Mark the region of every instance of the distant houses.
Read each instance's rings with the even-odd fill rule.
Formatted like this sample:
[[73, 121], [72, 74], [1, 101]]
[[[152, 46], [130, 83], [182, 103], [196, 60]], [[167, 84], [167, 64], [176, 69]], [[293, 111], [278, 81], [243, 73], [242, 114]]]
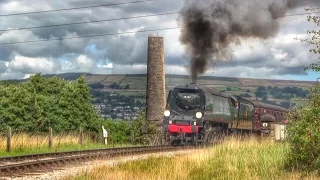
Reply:
[[135, 101], [132, 97], [122, 96], [118, 94], [113, 92], [109, 93], [106, 92], [98, 95], [101, 95], [93, 98], [96, 100], [93, 103], [93, 107], [98, 114], [99, 114], [101, 118], [105, 119], [122, 120], [133, 120], [138, 118], [138, 111], [143, 108], [144, 108], [145, 104], [144, 103]]

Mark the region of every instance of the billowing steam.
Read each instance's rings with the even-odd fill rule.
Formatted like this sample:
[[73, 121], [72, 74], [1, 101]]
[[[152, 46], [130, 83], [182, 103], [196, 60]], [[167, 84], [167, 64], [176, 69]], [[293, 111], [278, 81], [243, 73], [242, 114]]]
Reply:
[[238, 43], [240, 39], [251, 38], [257, 38], [266, 39], [276, 35], [279, 28], [279, 19], [285, 15], [290, 8], [307, 5], [309, 6], [313, 5], [320, 4], [320, 0], [185, 0], [185, 6], [180, 10], [180, 15], [178, 20], [182, 30], [180, 40], [186, 47], [186, 51], [191, 55], [191, 74], [193, 82], [195, 81], [198, 76], [206, 71], [208, 64], [217, 62], [219, 60], [230, 59], [231, 53], [228, 47], [234, 43]]

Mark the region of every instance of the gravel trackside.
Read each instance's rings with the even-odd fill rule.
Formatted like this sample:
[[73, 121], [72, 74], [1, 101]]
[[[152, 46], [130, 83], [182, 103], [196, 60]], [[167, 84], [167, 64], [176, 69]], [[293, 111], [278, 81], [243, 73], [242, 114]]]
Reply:
[[197, 150], [180, 150], [178, 151], [171, 151], [165, 152], [151, 153], [139, 155], [129, 155], [122, 157], [118, 157], [112, 158], [109, 160], [99, 160], [84, 162], [77, 164], [73, 164], [69, 166], [65, 166], [58, 169], [50, 170], [43, 172], [29, 174], [23, 177], [9, 178], [6, 179], [10, 180], [57, 180], [67, 176], [71, 176], [76, 175], [82, 172], [90, 171], [92, 169], [96, 167], [103, 166], [114, 166], [118, 164], [119, 163], [121, 163], [129, 161], [140, 160], [145, 159], [149, 157], [156, 157], [163, 156], [170, 157], [175, 155], [189, 153]]

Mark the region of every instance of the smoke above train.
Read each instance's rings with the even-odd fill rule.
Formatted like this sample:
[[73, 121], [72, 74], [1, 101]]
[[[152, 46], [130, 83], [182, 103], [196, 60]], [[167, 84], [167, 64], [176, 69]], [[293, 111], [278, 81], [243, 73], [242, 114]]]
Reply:
[[209, 66], [213, 66], [217, 61], [231, 59], [232, 53], [229, 48], [231, 44], [239, 44], [241, 39], [253, 38], [266, 39], [275, 36], [279, 30], [279, 19], [283, 17], [287, 12], [288, 10], [302, 6], [309, 6], [320, 5], [320, 0], [314, 0], [248, 0], [244, 1], [240, 0], [185, 0], [184, 6], [180, 11], [178, 19], [178, 23], [181, 28], [180, 42], [184, 45], [187, 53], [189, 52], [192, 82], [195, 82], [198, 76], [206, 72]]

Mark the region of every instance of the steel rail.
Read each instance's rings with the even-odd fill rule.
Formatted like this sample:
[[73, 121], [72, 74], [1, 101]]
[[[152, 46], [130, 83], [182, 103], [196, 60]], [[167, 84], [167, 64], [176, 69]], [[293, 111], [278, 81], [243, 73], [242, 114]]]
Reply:
[[47, 169], [51, 169], [54, 167], [60, 167], [64, 165], [73, 163], [74, 162], [79, 162], [98, 159], [103, 159], [113, 157], [129, 155], [149, 153], [152, 152], [156, 152], [169, 151], [185, 149], [193, 149], [196, 147], [190, 146], [142, 146], [140, 147], [114, 148], [110, 149], [106, 149], [106, 151], [97, 153], [81, 154], [73, 156], [69, 156], [61, 157], [50, 159], [38, 160], [29, 162], [25, 162], [19, 163], [0, 166], [0, 177], [6, 176], [7, 177], [21, 176], [27, 173], [36, 172], [42, 171]]
[[0, 165], [7, 162], [17, 162], [25, 160], [31, 160], [43, 158], [52, 158], [64, 156], [70, 155], [68, 156], [86, 154], [91, 153], [95, 153], [104, 152], [110, 150], [118, 150], [132, 148], [130, 149], [135, 148], [146, 147], [148, 146], [133, 146], [131, 147], [127, 147], [109, 148], [92, 149], [82, 150], [66, 151], [56, 152], [44, 153], [34, 154], [20, 155], [16, 156], [12, 156], [0, 157]]

